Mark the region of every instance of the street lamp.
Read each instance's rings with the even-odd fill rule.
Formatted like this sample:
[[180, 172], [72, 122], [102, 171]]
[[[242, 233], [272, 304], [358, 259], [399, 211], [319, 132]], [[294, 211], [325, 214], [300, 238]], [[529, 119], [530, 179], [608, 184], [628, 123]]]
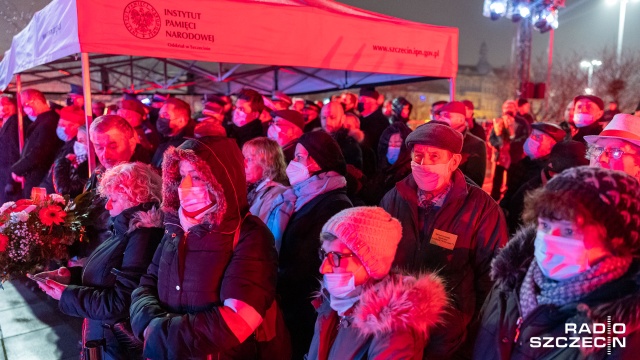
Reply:
[[[617, 53], [617, 62], [620, 64], [623, 39], [624, 27], [626, 11], [626, 6], [631, 0], [620, 0], [620, 5], [619, 26], [618, 30]], [[611, 5], [615, 4], [619, 0], [607, 0], [607, 3]], [[632, 1], [636, 2], [639, 0], [634, 0]]]
[[588, 69], [588, 82], [586, 90], [585, 88], [585, 93], [589, 94], [589, 95], [593, 93], [592, 82], [592, 78], [595, 66], [596, 67], [598, 67], [602, 65], [602, 61], [593, 59], [595, 60], [587, 61], [589, 60], [584, 60], [580, 62], [580, 67], [583, 68]]

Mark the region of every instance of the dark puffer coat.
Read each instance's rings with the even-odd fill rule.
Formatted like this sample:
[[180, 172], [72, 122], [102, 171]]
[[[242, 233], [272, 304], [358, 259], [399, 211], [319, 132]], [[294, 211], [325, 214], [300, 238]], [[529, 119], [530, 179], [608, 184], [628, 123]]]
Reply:
[[[466, 182], [462, 171], [456, 170], [452, 176], [452, 187], [441, 208], [427, 213], [418, 210], [417, 186], [412, 174], [397, 184], [382, 200], [381, 207], [400, 221], [403, 227], [403, 234], [397, 250], [394, 262], [395, 266], [413, 273], [421, 271], [437, 271], [444, 279], [452, 299], [452, 308], [448, 310], [444, 317], [444, 325], [434, 330], [432, 338], [425, 352], [426, 358], [440, 358], [449, 359], [472, 335], [468, 333], [471, 328], [469, 324], [474, 320], [492, 286], [490, 275], [490, 263], [499, 248], [507, 242], [507, 231], [504, 217], [498, 205], [481, 189]], [[449, 239], [453, 246], [452, 250], [430, 243], [435, 229], [454, 235], [455, 239]], [[463, 350], [469, 350], [466, 345]]]
[[[519, 327], [519, 335], [516, 337], [520, 315], [519, 304], [519, 292], [526, 273], [533, 259], [536, 227], [524, 228], [513, 237], [492, 263], [492, 274], [495, 284], [481, 311], [481, 323], [474, 349], [474, 359], [490, 360], [523, 359], [636, 359], [640, 350], [640, 286], [640, 264], [636, 260], [622, 277], [604, 285], [577, 302], [558, 307], [554, 305], [540, 305], [524, 318]], [[531, 337], [572, 337], [581, 336], [571, 333], [565, 335], [565, 323], [575, 324], [578, 330], [584, 325], [592, 329], [593, 323], [606, 324], [609, 317], [612, 323], [624, 323], [626, 328], [625, 338], [626, 347], [612, 347], [612, 354], [607, 356], [607, 348], [581, 347], [531, 347]], [[583, 332], [582, 336], [592, 337]]]
[[103, 324], [110, 325], [128, 318], [132, 291], [138, 286], [140, 278], [145, 272], [163, 235], [162, 222], [162, 213], [154, 208], [159, 204], [147, 203], [130, 208], [112, 219], [112, 236], [104, 242], [90, 255], [82, 272], [82, 286], [69, 285], [63, 292], [59, 302], [59, 309], [67, 315], [86, 318], [83, 328], [83, 337], [85, 341], [105, 338], [107, 343], [106, 351], [108, 359], [130, 359], [126, 349], [120, 347], [111, 330], [106, 329]]
[[[225, 138], [204, 137], [199, 139], [189, 139], [177, 149], [171, 148], [165, 154], [163, 166], [163, 210], [165, 214], [165, 234], [146, 275], [141, 279], [140, 286], [132, 295], [131, 322], [135, 335], [142, 339], [145, 328], [149, 328], [144, 347], [144, 356], [153, 359], [206, 359], [209, 355], [216, 359], [250, 359], [256, 356], [255, 336], [250, 337], [241, 344], [225, 321], [220, 310], [227, 299], [236, 299], [249, 305], [263, 318], [274, 301], [277, 266], [277, 257], [273, 236], [260, 219], [248, 213], [243, 157], [233, 139]], [[203, 223], [192, 227], [187, 233], [181, 228], [177, 212], [180, 206], [178, 187], [181, 181], [179, 166], [181, 160], [188, 160], [198, 169], [215, 199], [216, 209], [205, 216]]]

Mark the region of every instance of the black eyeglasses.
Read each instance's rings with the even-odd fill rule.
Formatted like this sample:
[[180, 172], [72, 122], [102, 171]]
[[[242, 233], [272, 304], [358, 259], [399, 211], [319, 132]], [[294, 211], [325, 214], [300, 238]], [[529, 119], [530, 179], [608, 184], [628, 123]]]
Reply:
[[319, 256], [321, 260], [324, 260], [325, 258], [329, 260], [329, 264], [334, 267], [339, 267], [340, 265], [340, 260], [343, 258], [352, 257], [356, 254], [352, 253], [347, 254], [335, 252], [326, 252], [322, 249], [319, 249]]

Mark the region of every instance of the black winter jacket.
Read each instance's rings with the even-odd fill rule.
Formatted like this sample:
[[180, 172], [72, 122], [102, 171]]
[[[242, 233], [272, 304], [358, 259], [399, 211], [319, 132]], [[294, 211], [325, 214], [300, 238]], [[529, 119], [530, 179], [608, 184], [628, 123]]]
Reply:
[[[454, 352], [461, 347], [467, 336], [472, 337], [468, 332], [469, 325], [476, 317], [479, 310], [492, 286], [489, 275], [490, 263], [498, 249], [507, 242], [507, 230], [502, 212], [497, 204], [482, 189], [467, 183], [461, 171], [457, 170], [452, 175], [452, 187], [440, 210], [432, 210], [420, 218], [418, 209], [417, 186], [412, 174], [397, 184], [394, 189], [388, 192], [382, 200], [381, 207], [400, 221], [403, 227], [403, 234], [397, 250], [393, 265], [410, 272], [429, 271], [437, 271], [444, 279], [452, 298], [452, 307], [444, 317], [444, 325], [436, 329], [425, 352], [426, 358], [451, 358]], [[455, 235], [453, 250], [430, 243], [435, 229]]]
[[[530, 264], [534, 258], [534, 243], [537, 229], [532, 226], [523, 229], [515, 235], [493, 261], [491, 274], [495, 284], [481, 311], [481, 324], [475, 344], [474, 359], [490, 360], [563, 359], [636, 359], [640, 350], [640, 320], [637, 316], [640, 312], [640, 263], [636, 260], [625, 275], [597, 289], [579, 301], [559, 307], [554, 305], [540, 305], [518, 324], [520, 316], [519, 303], [520, 288]], [[554, 338], [551, 347], [532, 348], [531, 337], [574, 337], [579, 336], [592, 337], [584, 332], [580, 335], [565, 332], [565, 323], [576, 324], [578, 330], [584, 325], [592, 329], [593, 323], [606, 324], [610, 315], [611, 323], [624, 323], [626, 328], [625, 339], [627, 347], [612, 347], [612, 354], [607, 356], [607, 348], [581, 347], [556, 347]]]
[[112, 236], [100, 245], [89, 257], [82, 271], [82, 285], [69, 285], [63, 292], [59, 302], [59, 309], [67, 315], [86, 318], [83, 334], [85, 341], [105, 338], [107, 342], [106, 353], [112, 359], [130, 359], [126, 349], [120, 347], [111, 330], [105, 329], [102, 324], [109, 325], [128, 318], [132, 291], [138, 286], [140, 278], [145, 272], [163, 235], [162, 222], [162, 213], [156, 208], [159, 204], [145, 203], [128, 209], [112, 219]]
[[578, 128], [578, 132], [572, 137], [572, 140], [579, 141], [585, 143], [586, 143], [584, 139], [585, 136], [595, 135], [599, 135], [600, 133], [603, 129], [599, 118], [599, 120], [588, 126], [584, 127]]
[[71, 198], [74, 198], [82, 193], [88, 179], [88, 160], [76, 165], [66, 156], [74, 154], [73, 146], [77, 139], [75, 138], [65, 143], [59, 151], [55, 161], [49, 172], [40, 185], [40, 187], [46, 188], [48, 193], [57, 193], [63, 195], [70, 195]]
[[512, 163], [507, 172], [507, 189], [502, 200], [500, 202], [501, 207], [506, 209], [510, 207], [510, 202], [515, 194], [525, 183], [534, 178], [539, 177], [541, 172], [547, 165], [549, 160], [549, 156], [539, 159], [532, 159], [527, 156], [516, 163]]
[[151, 159], [151, 165], [157, 168], [161, 168], [164, 154], [166, 150], [170, 147], [177, 147], [181, 145], [188, 137], [193, 137], [193, 133], [195, 125], [191, 120], [187, 125], [180, 133], [175, 136], [169, 137], [162, 140], [157, 147]]
[[248, 141], [257, 137], [263, 136], [263, 127], [262, 123], [259, 119], [255, 119], [241, 127], [236, 126], [233, 122], [229, 123], [225, 128], [227, 131], [227, 136], [235, 139], [239, 148], [241, 148]]
[[362, 146], [368, 147], [372, 149], [376, 149], [382, 134], [385, 130], [390, 124], [388, 118], [383, 115], [381, 107], [380, 107], [367, 117], [361, 117], [360, 124], [360, 128], [365, 134], [365, 138]]
[[486, 142], [467, 131], [464, 135], [464, 138], [462, 150], [462, 160], [459, 169], [477, 185], [482, 188], [485, 177], [487, 161], [486, 148]]
[[[248, 304], [263, 318], [274, 300], [277, 268], [277, 255], [272, 234], [260, 219], [248, 213], [242, 154], [232, 139], [204, 137], [188, 140], [177, 149], [171, 149], [165, 155], [163, 167], [163, 210], [165, 214], [165, 234], [146, 275], [142, 277], [139, 288], [132, 294], [131, 321], [133, 332], [142, 339], [145, 328], [150, 327], [144, 346], [144, 357], [152, 359], [204, 359], [211, 355], [216, 359], [250, 359], [255, 357], [256, 348], [255, 337], [250, 337], [241, 344], [222, 317], [220, 309], [226, 299], [236, 299]], [[179, 171], [180, 160], [187, 160], [194, 164], [210, 187], [218, 208], [205, 216], [204, 222], [185, 232], [180, 225], [177, 213], [180, 203], [177, 190], [181, 179]]]
[[56, 135], [56, 128], [59, 120], [59, 116], [53, 109], [37, 116], [36, 120], [30, 125], [27, 131], [24, 147], [19, 160], [11, 167], [11, 171], [19, 176], [23, 176], [25, 180], [25, 186], [23, 192], [24, 198], [30, 198], [32, 188], [39, 186], [49, 170], [55, 159], [57, 153], [64, 143]]
[[310, 301], [314, 292], [318, 290], [320, 276], [319, 269], [321, 262], [318, 255], [320, 244], [320, 233], [323, 226], [332, 216], [344, 209], [352, 207], [352, 203], [347, 196], [346, 189], [337, 189], [320, 195], [303, 206], [292, 215], [283, 236], [280, 251], [277, 292], [281, 299], [281, 304], [285, 321], [291, 334], [294, 359], [300, 359], [308, 350], [313, 336], [316, 312]]
[[[11, 168], [13, 164], [17, 162], [20, 158], [18, 130], [18, 122], [17, 115], [13, 115], [6, 120], [0, 128], [0, 205], [8, 201], [14, 201], [22, 197], [22, 192], [19, 184], [14, 182], [11, 176]], [[25, 139], [30, 121], [25, 116], [23, 119]]]

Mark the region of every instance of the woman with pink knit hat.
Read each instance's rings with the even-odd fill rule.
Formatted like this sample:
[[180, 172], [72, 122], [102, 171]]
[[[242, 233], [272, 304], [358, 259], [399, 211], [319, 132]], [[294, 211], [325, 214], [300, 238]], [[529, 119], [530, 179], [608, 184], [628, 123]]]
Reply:
[[379, 207], [356, 207], [341, 211], [328, 220], [322, 229], [320, 255], [322, 262], [320, 270], [323, 276], [320, 292], [314, 302], [318, 315], [315, 326], [315, 333], [306, 359], [421, 359], [432, 328], [438, 324], [447, 302], [447, 297], [442, 280], [434, 273], [426, 273], [416, 277], [389, 273], [402, 232], [402, 227], [399, 221]]

